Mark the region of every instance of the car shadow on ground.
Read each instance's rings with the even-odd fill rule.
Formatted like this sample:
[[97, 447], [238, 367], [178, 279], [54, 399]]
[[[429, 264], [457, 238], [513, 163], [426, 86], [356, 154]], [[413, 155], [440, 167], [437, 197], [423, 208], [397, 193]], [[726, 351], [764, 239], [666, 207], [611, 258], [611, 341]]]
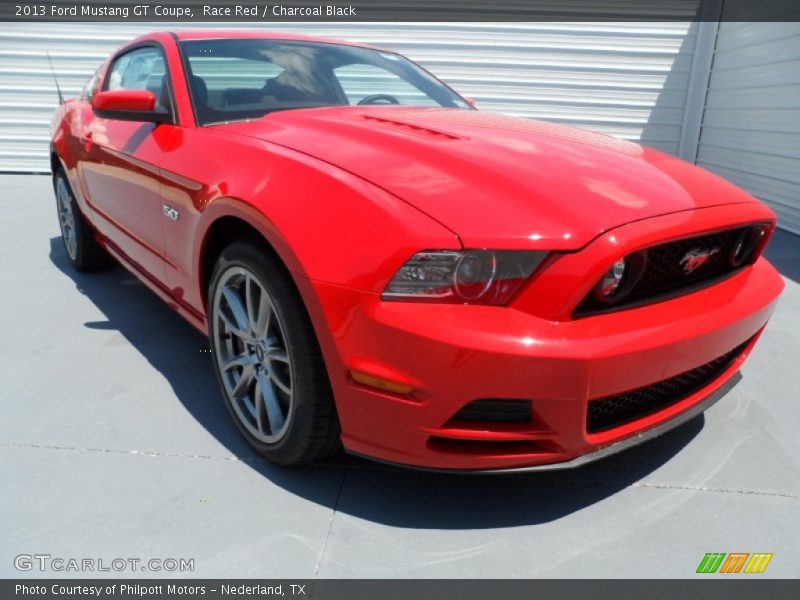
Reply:
[[[206, 339], [120, 266], [98, 273], [79, 273], [69, 263], [60, 238], [50, 239], [50, 258], [53, 264], [75, 283], [77, 290], [93, 302], [108, 320], [84, 324], [88, 328], [119, 331], [171, 385], [176, 397], [196, 420], [230, 452], [273, 483], [305, 499], [363, 519], [398, 527], [444, 529], [467, 529], [509, 527], [553, 521], [598, 502], [636, 483], [675, 455], [704, 428], [702, 415], [650, 442], [601, 461], [569, 471], [495, 475], [442, 474], [390, 467], [340, 453], [316, 465], [300, 468], [280, 468], [260, 458], [243, 440], [224, 406], [214, 375]], [[319, 478], [320, 469], [333, 469], [341, 473], [341, 488], [335, 500], [331, 499], [329, 478]]]

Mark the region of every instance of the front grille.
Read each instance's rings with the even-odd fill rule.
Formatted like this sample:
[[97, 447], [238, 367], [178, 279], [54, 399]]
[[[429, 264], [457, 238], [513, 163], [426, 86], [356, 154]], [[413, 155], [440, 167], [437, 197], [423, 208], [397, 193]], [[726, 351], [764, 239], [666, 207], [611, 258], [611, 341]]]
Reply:
[[743, 351], [750, 340], [714, 360], [689, 371], [651, 385], [613, 396], [589, 401], [587, 417], [587, 433], [596, 433], [620, 426], [659, 411], [686, 398], [709, 384], [723, 373]]
[[[650, 247], [644, 253], [644, 266], [641, 275], [632, 287], [617, 301], [600, 301], [592, 290], [575, 310], [574, 316], [584, 316], [642, 304], [689, 291], [711, 283], [753, 261], [758, 247], [757, 239], [765, 230], [762, 225], [752, 226], [726, 230], [674, 241]], [[750, 232], [753, 237], [747, 247], [748, 255], [737, 266], [732, 263], [731, 256], [735, 246], [745, 232]], [[688, 272], [686, 268], [688, 257], [692, 251], [701, 251], [710, 253], [703, 264]]]

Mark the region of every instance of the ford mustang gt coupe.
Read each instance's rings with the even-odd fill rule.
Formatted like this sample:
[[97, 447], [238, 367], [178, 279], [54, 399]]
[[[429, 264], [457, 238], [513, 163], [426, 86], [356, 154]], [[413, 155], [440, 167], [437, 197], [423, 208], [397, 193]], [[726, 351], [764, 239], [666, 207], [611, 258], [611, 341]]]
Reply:
[[99, 68], [78, 97], [61, 104], [54, 117], [50, 161], [65, 252], [76, 270], [94, 270], [116, 259], [209, 338], [221, 393], [236, 425], [255, 450], [278, 464], [298, 464], [318, 459], [338, 448], [383, 461], [425, 468], [475, 471], [560, 468], [583, 464], [655, 436], [699, 414], [729, 390], [772, 313], [784, 283], [761, 253], [775, 227], [775, 214], [743, 190], [688, 163], [637, 144], [564, 126], [482, 112], [419, 66], [394, 52], [348, 42], [261, 32], [194, 31], [143, 35], [117, 51]]

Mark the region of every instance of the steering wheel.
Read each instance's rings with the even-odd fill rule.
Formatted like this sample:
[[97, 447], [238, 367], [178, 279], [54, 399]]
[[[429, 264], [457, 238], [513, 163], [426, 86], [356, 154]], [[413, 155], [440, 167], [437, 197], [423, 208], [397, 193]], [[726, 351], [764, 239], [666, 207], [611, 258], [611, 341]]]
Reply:
[[399, 100], [395, 97], [391, 95], [387, 94], [373, 94], [365, 97], [358, 101], [356, 105], [384, 104], [390, 104], [395, 105], [400, 104]]

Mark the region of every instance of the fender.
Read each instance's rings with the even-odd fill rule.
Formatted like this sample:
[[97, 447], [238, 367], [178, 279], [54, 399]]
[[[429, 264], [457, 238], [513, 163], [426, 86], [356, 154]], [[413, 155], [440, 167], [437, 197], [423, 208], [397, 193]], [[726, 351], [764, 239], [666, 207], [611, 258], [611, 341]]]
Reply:
[[231, 217], [238, 219], [255, 229], [272, 248], [286, 267], [299, 293], [310, 319], [323, 355], [323, 360], [330, 379], [335, 388], [341, 385], [345, 364], [339, 352], [317, 291], [298, 257], [274, 223], [255, 207], [241, 199], [230, 197], [223, 197], [215, 200], [204, 210], [195, 230], [192, 264], [196, 270], [194, 277], [198, 287], [198, 293], [203, 302], [204, 324], [207, 328], [207, 316], [206, 295], [203, 286], [203, 258], [206, 248], [210, 231], [214, 224], [223, 219]]
[[202, 260], [207, 244], [209, 231], [213, 225], [222, 219], [228, 217], [236, 218], [246, 223], [258, 231], [267, 242], [275, 251], [294, 278], [299, 277], [309, 278], [299, 259], [277, 227], [270, 219], [251, 204], [241, 199], [232, 197], [221, 197], [212, 201], [202, 212], [196, 228], [193, 239], [192, 262], [195, 267], [197, 279], [202, 281]]

